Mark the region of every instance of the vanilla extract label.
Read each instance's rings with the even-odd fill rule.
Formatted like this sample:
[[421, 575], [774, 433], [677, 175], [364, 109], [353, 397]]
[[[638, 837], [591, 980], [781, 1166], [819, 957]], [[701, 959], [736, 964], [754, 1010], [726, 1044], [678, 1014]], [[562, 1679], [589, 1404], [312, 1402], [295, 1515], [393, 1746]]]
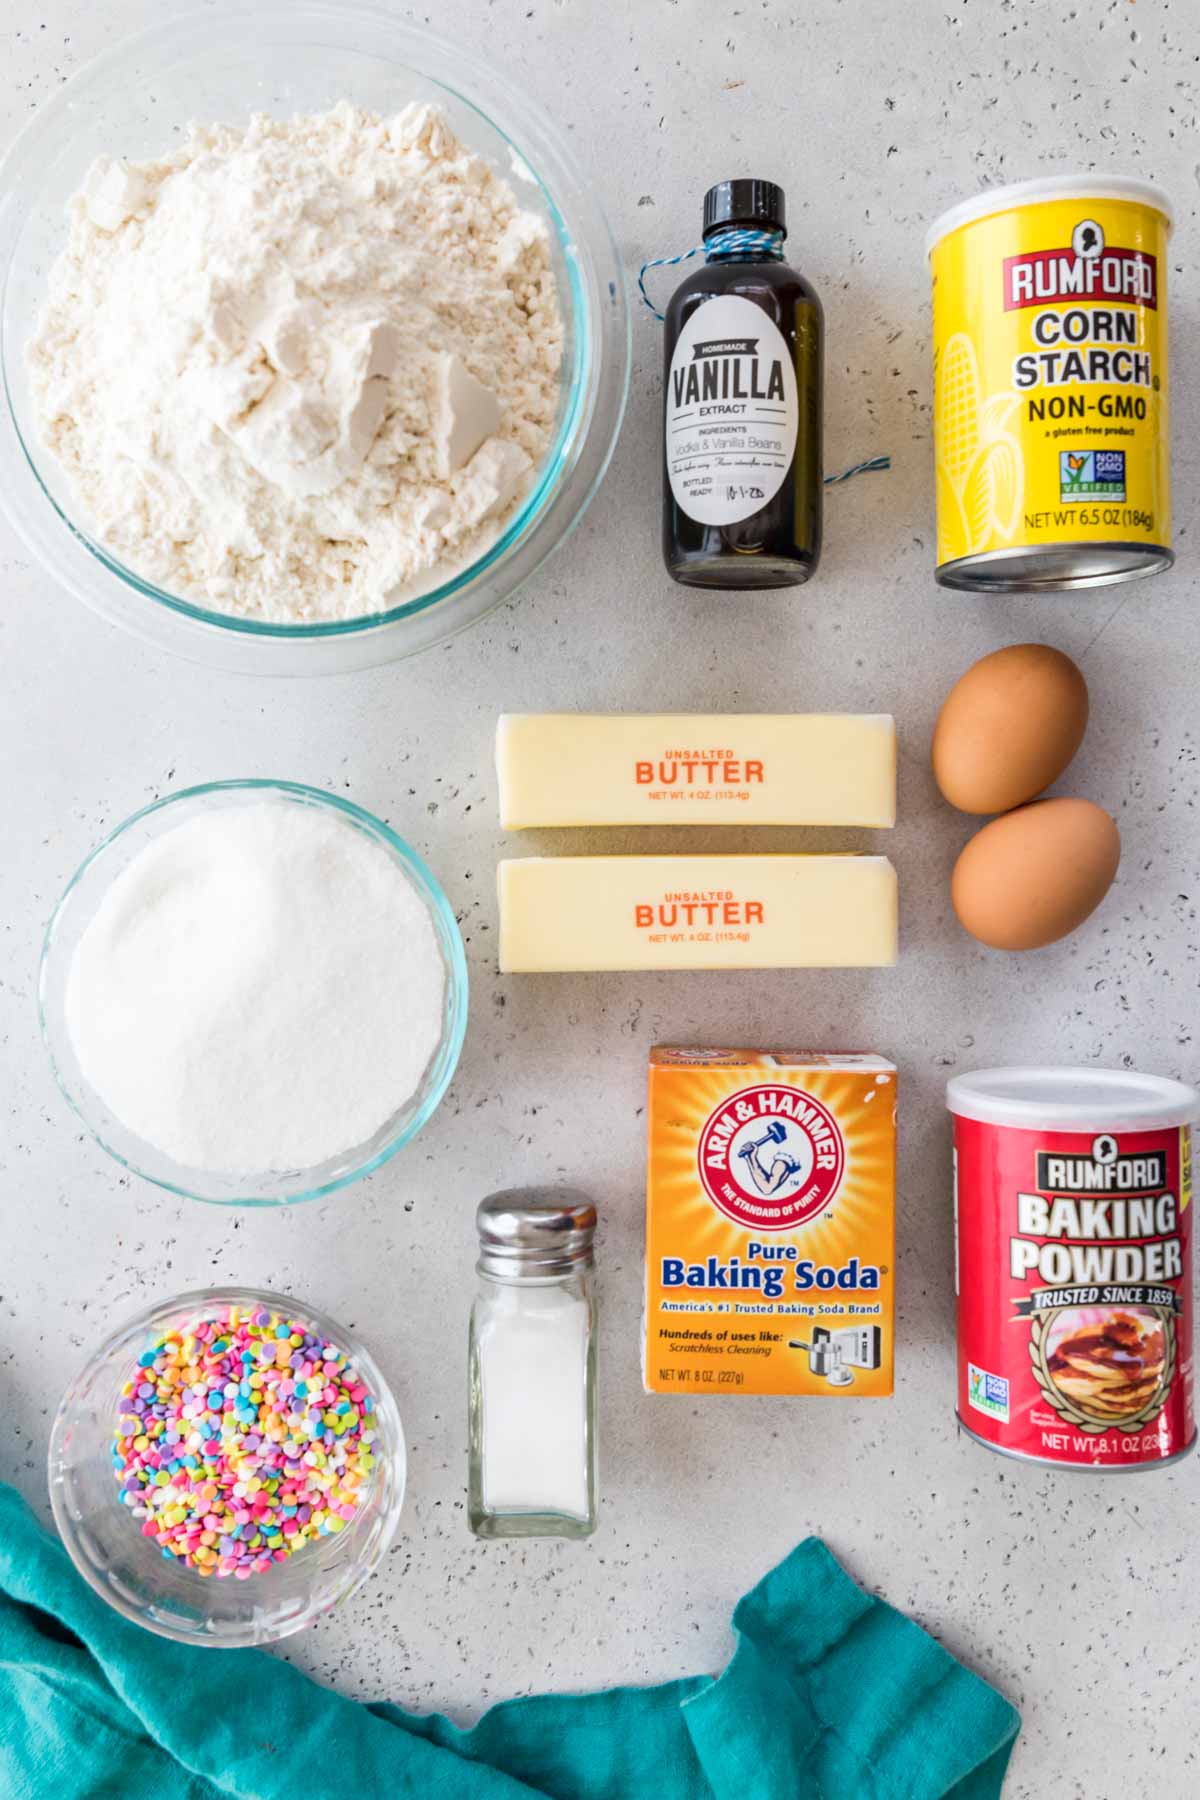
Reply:
[[784, 403], [783, 360], [777, 356], [766, 362], [759, 355], [760, 337], [699, 342], [692, 346], [693, 363], [672, 369], [673, 400], [676, 408], [718, 401], [751, 399]]
[[797, 384], [788, 344], [774, 322], [754, 303], [735, 295], [717, 295], [695, 310], [679, 334], [668, 373], [665, 430], [668, 480], [676, 502], [695, 522], [724, 526], [753, 516], [780, 490], [794, 458], [798, 425]]

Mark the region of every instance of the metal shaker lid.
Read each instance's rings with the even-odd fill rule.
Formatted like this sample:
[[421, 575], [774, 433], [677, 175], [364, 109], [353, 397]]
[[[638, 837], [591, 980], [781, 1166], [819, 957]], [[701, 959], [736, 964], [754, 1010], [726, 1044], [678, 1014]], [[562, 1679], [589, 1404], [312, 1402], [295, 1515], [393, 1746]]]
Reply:
[[508, 1189], [486, 1196], [477, 1207], [476, 1224], [480, 1243], [479, 1272], [508, 1280], [539, 1279], [590, 1267], [593, 1262], [593, 1241], [597, 1220], [595, 1206], [577, 1191], [565, 1188]]

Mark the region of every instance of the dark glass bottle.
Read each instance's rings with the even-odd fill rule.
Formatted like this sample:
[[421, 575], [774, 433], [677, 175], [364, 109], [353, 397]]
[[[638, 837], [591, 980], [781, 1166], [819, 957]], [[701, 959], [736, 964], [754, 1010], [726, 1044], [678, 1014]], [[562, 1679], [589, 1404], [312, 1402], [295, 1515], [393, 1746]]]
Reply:
[[663, 551], [667, 571], [680, 583], [709, 588], [753, 589], [803, 584], [819, 564], [822, 521], [823, 314], [812, 285], [783, 261], [785, 214], [783, 190], [766, 181], [745, 179], [716, 184], [704, 200], [705, 264], [681, 283], [668, 304], [665, 320]]

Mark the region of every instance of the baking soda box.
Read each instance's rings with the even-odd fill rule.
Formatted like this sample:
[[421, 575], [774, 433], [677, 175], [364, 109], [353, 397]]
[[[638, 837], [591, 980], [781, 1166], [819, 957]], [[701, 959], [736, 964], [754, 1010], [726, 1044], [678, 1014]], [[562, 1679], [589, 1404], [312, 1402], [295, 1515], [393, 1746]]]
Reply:
[[878, 1056], [660, 1048], [650, 1058], [644, 1385], [652, 1393], [832, 1394], [889, 1395], [893, 1387], [896, 1068]]

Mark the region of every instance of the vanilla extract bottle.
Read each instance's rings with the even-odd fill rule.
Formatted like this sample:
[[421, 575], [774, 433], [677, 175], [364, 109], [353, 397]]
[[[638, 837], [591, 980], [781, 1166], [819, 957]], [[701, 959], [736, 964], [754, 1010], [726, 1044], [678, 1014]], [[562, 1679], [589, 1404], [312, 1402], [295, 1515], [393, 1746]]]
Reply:
[[813, 576], [820, 556], [822, 519], [823, 314], [817, 295], [805, 278], [784, 262], [785, 204], [782, 189], [769, 181], [741, 178], [712, 186], [704, 198], [704, 264], [675, 290], [665, 314], [665, 371], [663, 552], [667, 571], [680, 583], [707, 588], [753, 589], [803, 584]]

